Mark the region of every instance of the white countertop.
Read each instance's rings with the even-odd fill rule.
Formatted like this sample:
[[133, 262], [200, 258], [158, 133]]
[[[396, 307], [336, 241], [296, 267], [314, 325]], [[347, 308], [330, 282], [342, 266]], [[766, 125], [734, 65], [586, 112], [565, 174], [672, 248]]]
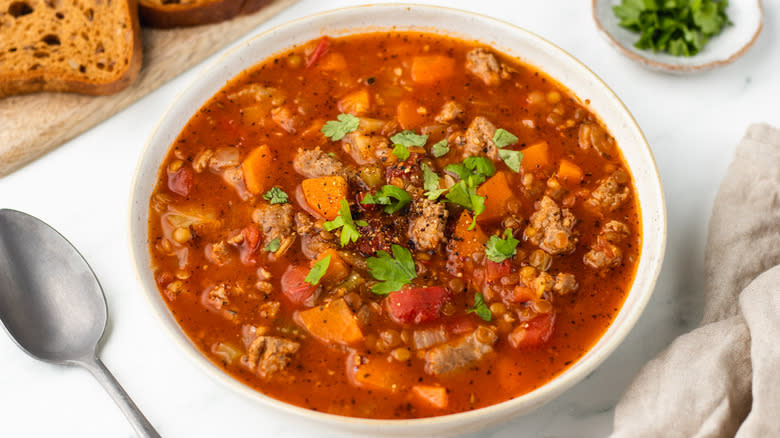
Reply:
[[[765, 1], [765, 29], [753, 48], [735, 63], [711, 72], [688, 76], [672, 76], [646, 70], [619, 55], [597, 32], [590, 16], [590, 1], [484, 1], [455, 0], [426, 2], [475, 11], [503, 19], [542, 35], [585, 63], [617, 93], [638, 121], [650, 143], [662, 177], [667, 202], [669, 231], [665, 263], [655, 293], [641, 319], [623, 344], [592, 375], [559, 398], [531, 414], [472, 437], [564, 437], [605, 436], [611, 429], [614, 405], [640, 367], [682, 333], [697, 325], [701, 307], [701, 267], [708, 219], [714, 195], [730, 161], [736, 145], [750, 123], [764, 121], [780, 127], [780, 2]], [[286, 437], [337, 436], [262, 409], [207, 377], [174, 343], [154, 316], [139, 290], [127, 247], [128, 200], [131, 180], [142, 148], [165, 108], [201, 69], [200, 65], [106, 121], [39, 160], [0, 181], [0, 208], [13, 208], [33, 214], [55, 227], [80, 249], [100, 279], [108, 301], [111, 320], [100, 356], [162, 435], [170, 437], [261, 436]], [[0, 334], [0, 437], [132, 437], [131, 427], [97, 382], [85, 370], [48, 365], [26, 356], [5, 334]], [[256, 29], [255, 33], [309, 13], [362, 2], [303, 0]]]

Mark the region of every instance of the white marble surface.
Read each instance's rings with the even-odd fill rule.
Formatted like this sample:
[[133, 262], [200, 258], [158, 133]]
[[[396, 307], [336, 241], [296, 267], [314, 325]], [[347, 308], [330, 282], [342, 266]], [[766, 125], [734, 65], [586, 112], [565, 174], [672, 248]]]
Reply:
[[[635, 116], [652, 146], [664, 184], [668, 210], [669, 234], [665, 264], [654, 295], [646, 311], [627, 339], [598, 370], [566, 394], [530, 415], [473, 435], [496, 437], [565, 437], [604, 436], [610, 432], [614, 405], [630, 381], [643, 364], [698, 321], [701, 305], [701, 267], [709, 212], [715, 192], [741, 136], [750, 122], [765, 121], [780, 127], [780, 2], [765, 1], [765, 30], [752, 50], [734, 64], [701, 75], [673, 76], [647, 71], [618, 55], [597, 33], [590, 16], [590, 0], [488, 1], [448, 0], [431, 3], [467, 9], [507, 20], [542, 35], [584, 62], [612, 87]], [[279, 417], [235, 395], [205, 376], [174, 344], [150, 312], [135, 279], [126, 242], [127, 206], [131, 179], [142, 147], [163, 110], [194, 76], [198, 66], [107, 121], [23, 169], [0, 180], [0, 207], [23, 210], [46, 220], [76, 244], [101, 279], [109, 305], [111, 319], [101, 357], [164, 437], [267, 436], [282, 438], [338, 435]], [[0, 437], [130, 437], [133, 433], [117, 408], [87, 372], [40, 363], [23, 354], [4, 333], [0, 338]], [[361, 3], [357, 1], [325, 1], [303, 0], [256, 30], [258, 31], [316, 11]]]

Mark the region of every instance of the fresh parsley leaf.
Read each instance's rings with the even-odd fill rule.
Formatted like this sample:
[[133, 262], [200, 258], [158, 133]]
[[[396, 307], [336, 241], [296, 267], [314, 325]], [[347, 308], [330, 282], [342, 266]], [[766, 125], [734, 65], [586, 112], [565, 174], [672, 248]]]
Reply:
[[390, 137], [390, 141], [395, 145], [402, 145], [408, 147], [412, 146], [416, 146], [423, 147], [427, 141], [428, 137], [427, 135], [418, 135], [413, 131], [409, 130], [405, 130]]
[[263, 195], [263, 200], [264, 199], [270, 202], [270, 204], [274, 204], [287, 203], [288, 201], [288, 196], [281, 188], [274, 186], [268, 191]]
[[692, 56], [698, 53], [712, 36], [720, 34], [725, 27], [731, 24], [726, 12], [729, 0], [622, 0], [620, 4], [613, 7], [613, 12], [619, 20], [619, 25], [640, 34], [639, 38], [635, 44], [636, 48], [667, 52], [675, 56]]
[[392, 149], [392, 153], [402, 161], [406, 161], [409, 158], [410, 154], [408, 147], [402, 144], [396, 144], [393, 150]]
[[331, 231], [341, 227], [340, 245], [343, 247], [352, 242], [356, 242], [360, 236], [356, 226], [367, 226], [368, 224], [364, 221], [353, 221], [349, 205], [346, 200], [342, 199], [340, 203], [339, 215], [334, 220], [323, 223], [323, 228], [327, 231]]
[[464, 164], [466, 168], [479, 175], [482, 175], [486, 177], [489, 177], [495, 174], [496, 170], [495, 166], [493, 161], [488, 158], [484, 157], [469, 157], [464, 160]]
[[498, 152], [501, 159], [508, 167], [516, 173], [520, 171], [523, 154], [521, 151], [517, 151], [506, 149], [500, 149]]
[[435, 158], [439, 158], [445, 155], [449, 152], [450, 148], [449, 149], [448, 143], [446, 139], [442, 139], [442, 140], [436, 143], [432, 147], [432, 153]]
[[467, 185], [465, 181], [461, 180], [451, 187], [445, 198], [450, 202], [468, 209], [474, 212], [472, 224], [469, 226], [468, 230], [474, 229], [476, 222], [476, 217], [485, 210], [484, 197], [477, 194], [475, 187]]
[[424, 183], [424, 189], [427, 191], [423, 194], [430, 200], [436, 200], [442, 194], [448, 190], [446, 189], [439, 189], [439, 181], [440, 179], [436, 173], [430, 169], [430, 168], [427, 164], [423, 163], [421, 166], [423, 171]]
[[270, 241], [264, 248], [265, 251], [269, 252], [274, 253], [280, 248], [281, 244], [281, 240], [277, 237]]
[[350, 114], [339, 114], [337, 117], [337, 121], [327, 121], [321, 130], [322, 133], [333, 141], [341, 140], [345, 135], [358, 129], [360, 121], [360, 119]]
[[385, 295], [391, 292], [400, 290], [402, 286], [410, 283], [417, 276], [414, 261], [409, 250], [394, 243], [391, 247], [393, 258], [383, 250], [377, 251], [377, 257], [369, 257], [366, 261], [370, 274], [377, 280], [383, 283], [378, 283], [371, 287], [372, 292], [381, 295]]
[[467, 313], [474, 313], [482, 319], [488, 322], [492, 321], [492, 313], [486, 304], [483, 295], [480, 293], [475, 293], [474, 300], [474, 305], [471, 309], [467, 309]]
[[506, 229], [504, 239], [494, 235], [490, 236], [486, 246], [485, 254], [488, 259], [493, 262], [500, 263], [512, 257], [516, 254], [516, 248], [519, 242], [519, 240], [513, 237], [511, 230]]
[[314, 264], [309, 272], [305, 278], [306, 282], [312, 285], [317, 285], [328, 269], [331, 258], [331, 254], [314, 263]]
[[510, 145], [517, 143], [519, 139], [517, 137], [506, 130], [500, 128], [496, 130], [492, 140], [494, 144], [499, 148], [503, 148]]
[[370, 204], [385, 205], [384, 212], [389, 214], [393, 214], [408, 204], [411, 200], [411, 196], [404, 190], [398, 187], [391, 185], [385, 185], [375, 194], [367, 194], [360, 203], [365, 204]]

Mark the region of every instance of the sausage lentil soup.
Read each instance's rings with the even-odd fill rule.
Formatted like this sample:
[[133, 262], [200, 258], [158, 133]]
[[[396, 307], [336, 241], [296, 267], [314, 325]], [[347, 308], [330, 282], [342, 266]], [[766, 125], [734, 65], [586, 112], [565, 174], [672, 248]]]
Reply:
[[370, 33], [312, 41], [266, 60], [230, 81], [192, 117], [167, 154], [150, 202], [149, 247], [158, 288], [178, 323], [200, 350], [227, 373], [264, 394], [301, 407], [346, 416], [374, 418], [418, 418], [462, 412], [512, 399], [545, 384], [585, 354], [600, 338], [616, 316], [633, 282], [641, 244], [639, 206], [630, 174], [611, 135], [577, 98], [542, 72], [482, 45], [432, 33]]

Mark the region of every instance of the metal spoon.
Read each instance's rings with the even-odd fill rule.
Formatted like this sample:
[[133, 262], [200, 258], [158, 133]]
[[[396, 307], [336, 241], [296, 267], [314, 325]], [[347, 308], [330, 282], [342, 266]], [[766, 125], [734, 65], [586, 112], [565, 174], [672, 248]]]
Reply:
[[34, 217], [14, 210], [2, 209], [0, 213], [0, 321], [20, 348], [33, 357], [50, 363], [66, 365], [79, 365], [90, 371], [117, 403], [140, 437], [160, 437], [155, 430], [97, 356], [97, 346], [104, 332], [107, 320], [107, 307], [100, 284], [86, 261], [66, 239], [51, 227]]

